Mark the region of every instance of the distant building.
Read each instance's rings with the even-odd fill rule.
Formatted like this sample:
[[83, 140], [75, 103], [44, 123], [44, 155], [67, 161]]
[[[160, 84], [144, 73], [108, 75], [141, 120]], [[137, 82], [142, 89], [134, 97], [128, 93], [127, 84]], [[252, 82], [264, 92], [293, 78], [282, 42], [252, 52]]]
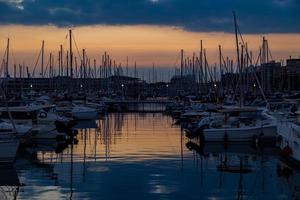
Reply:
[[283, 73], [283, 69], [280, 62], [270, 61], [272, 62], [270, 62], [263, 64], [259, 67], [259, 71], [258, 71], [261, 83], [261, 85], [263, 89], [267, 94], [271, 94], [272, 92], [277, 91], [281, 88], [283, 87], [283, 77], [282, 79]]
[[286, 68], [288, 79], [287, 77], [288, 86], [288, 90], [300, 90], [300, 59], [288, 59], [286, 62]]

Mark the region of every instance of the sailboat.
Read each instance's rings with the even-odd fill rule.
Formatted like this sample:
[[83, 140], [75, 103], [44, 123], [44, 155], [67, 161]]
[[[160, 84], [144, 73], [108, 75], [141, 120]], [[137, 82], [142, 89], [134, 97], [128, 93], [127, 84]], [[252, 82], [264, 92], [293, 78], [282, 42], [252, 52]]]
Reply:
[[[8, 133], [6, 137], [5, 138], [1, 138], [0, 136], [0, 163], [6, 163], [10, 164], [14, 163], [19, 146], [20, 142], [19, 141], [14, 134], [11, 133], [11, 131], [3, 130], [3, 132], [1, 132], [1, 135]], [[7, 49], [6, 53], [7, 57], [6, 64], [6, 77], [10, 76], [8, 75], [9, 47], [9, 38], [7, 44]], [[14, 131], [14, 133], [16, 133], [16, 128], [14, 124], [14, 122], [10, 114], [9, 112], [9, 115], [12, 123], [12, 127]], [[5, 102], [7, 102], [6, 97], [5, 91], [4, 91], [2, 87], [0, 87], [1, 91], [3, 94]], [[7, 107], [7, 103], [6, 104], [6, 109]]]
[[[69, 106], [69, 113], [71, 113], [72, 117], [73, 117], [79, 120], [92, 120], [97, 118], [98, 114], [97, 110], [94, 108], [89, 107], [84, 105], [77, 105], [73, 103], [73, 99], [71, 98], [71, 106]], [[69, 32], [70, 54], [70, 59], [69, 63], [70, 63], [71, 74], [70, 79], [71, 77], [69, 92], [72, 98], [73, 95], [72, 92], [73, 88], [72, 84], [73, 74], [73, 61], [72, 42], [72, 31], [70, 28]], [[83, 60], [84, 68], [86, 63], [85, 59], [86, 55], [85, 54], [85, 50], [83, 50]], [[67, 109], [66, 111], [68, 111]]]
[[[201, 139], [207, 142], [238, 142], [253, 141], [257, 143], [261, 139], [270, 141], [270, 139], [276, 139], [276, 119], [268, 113], [268, 109], [264, 108], [252, 107], [248, 107], [244, 106], [244, 84], [243, 80], [244, 72], [243, 66], [244, 62], [242, 62], [244, 53], [244, 44], [242, 47], [242, 53], [240, 56], [240, 46], [238, 33], [239, 33], [236, 16], [234, 12], [234, 19], [236, 40], [237, 56], [237, 66], [239, 70], [239, 87], [240, 97], [239, 95], [240, 107], [229, 106], [222, 109], [218, 111], [223, 117], [218, 116], [217, 118], [211, 117], [202, 119], [199, 123], [200, 128], [201, 132]], [[257, 78], [257, 82], [260, 87], [260, 85]], [[246, 51], [247, 57], [249, 53]], [[263, 96], [264, 96], [263, 91], [261, 91]]]
[[277, 131], [281, 138], [280, 144], [279, 145], [282, 150], [281, 154], [282, 158], [292, 162], [300, 166], [300, 111], [296, 112], [292, 115], [283, 117], [282, 119], [278, 121]]

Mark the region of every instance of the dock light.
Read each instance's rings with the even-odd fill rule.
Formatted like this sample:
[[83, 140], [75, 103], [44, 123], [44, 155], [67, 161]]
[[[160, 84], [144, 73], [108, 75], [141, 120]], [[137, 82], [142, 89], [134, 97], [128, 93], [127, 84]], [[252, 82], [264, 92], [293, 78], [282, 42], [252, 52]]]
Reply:
[[31, 84], [30, 87], [31, 88], [34, 86]]
[[83, 88], [83, 85], [81, 83], [80, 88]]
[[167, 83], [166, 87], [168, 88], [169, 86]]
[[121, 84], [122, 89], [124, 86], [124, 84]]
[[216, 83], [215, 85], [214, 83], [214, 87], [217, 87]]
[[256, 84], [252, 85], [255, 87], [256, 87]]

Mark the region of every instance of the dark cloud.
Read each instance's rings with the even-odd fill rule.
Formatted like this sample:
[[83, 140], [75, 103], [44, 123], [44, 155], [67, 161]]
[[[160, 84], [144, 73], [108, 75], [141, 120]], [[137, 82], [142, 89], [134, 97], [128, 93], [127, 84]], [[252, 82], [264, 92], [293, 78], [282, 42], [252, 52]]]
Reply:
[[188, 30], [197, 31], [216, 31], [233, 32], [232, 11], [235, 10], [238, 16], [239, 23], [242, 31], [249, 33], [264, 33], [268, 32], [277, 33], [300, 33], [300, 0], [0, 0], [0, 24], [14, 24], [37, 25], [53, 24], [59, 26], [74, 26], [104, 24], [111, 25], [134, 25], [138, 24], [155, 25], [168, 25], [181, 27]]

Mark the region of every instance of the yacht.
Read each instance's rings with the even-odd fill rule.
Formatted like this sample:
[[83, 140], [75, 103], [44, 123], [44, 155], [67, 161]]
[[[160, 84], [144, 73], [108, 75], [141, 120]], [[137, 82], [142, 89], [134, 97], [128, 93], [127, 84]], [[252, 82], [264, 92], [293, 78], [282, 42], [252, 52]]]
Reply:
[[282, 119], [278, 120], [277, 130], [281, 140], [279, 145], [282, 151], [281, 153], [282, 157], [283, 158], [296, 163], [296, 164], [300, 164], [300, 113], [299, 111], [292, 114], [292, 113], [287, 116], [284, 116]]
[[202, 140], [208, 142], [245, 142], [261, 140], [261, 139], [265, 140], [276, 139], [276, 119], [270, 115], [266, 109], [259, 108], [245, 107], [240, 108], [238, 107], [228, 107], [230, 108], [225, 108], [218, 111], [219, 115], [204, 118], [199, 122], [198, 126], [199, 130], [199, 135]]
[[98, 115], [98, 111], [94, 108], [84, 105], [77, 105], [74, 103], [67, 102], [63, 101], [65, 102], [58, 102], [57, 105], [57, 109], [58, 113], [60, 113], [65, 116], [72, 117], [78, 120], [90, 120], [97, 119]]
[[57, 132], [56, 128], [55, 121], [64, 121], [68, 120], [68, 119], [58, 115], [53, 111], [50, 111], [55, 108], [52, 106], [47, 106], [32, 105], [28, 106], [18, 106], [5, 108], [1, 107], [0, 110], [0, 117], [3, 121], [8, 122], [10, 121], [9, 115], [7, 110], [10, 112], [13, 119], [16, 127], [22, 127], [27, 126], [31, 127], [31, 138], [36, 139], [55, 139], [64, 137], [64, 134]]

